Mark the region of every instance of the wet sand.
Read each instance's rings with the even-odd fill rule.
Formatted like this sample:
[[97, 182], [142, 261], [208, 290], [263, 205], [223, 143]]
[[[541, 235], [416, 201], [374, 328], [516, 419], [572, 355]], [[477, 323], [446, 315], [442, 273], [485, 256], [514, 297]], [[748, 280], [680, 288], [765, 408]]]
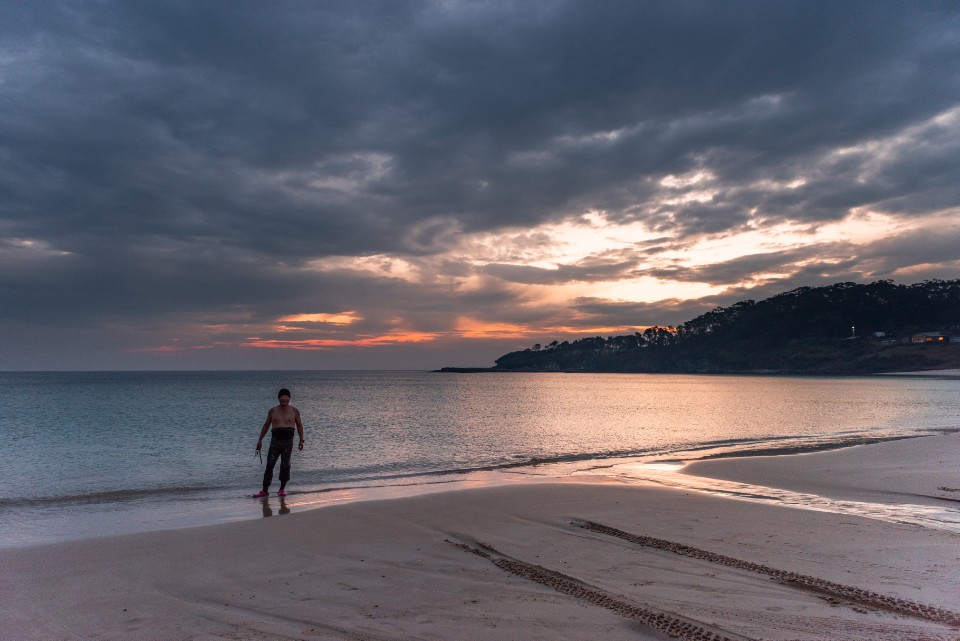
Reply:
[[[280, 514], [275, 498], [267, 501], [274, 517], [235, 523], [0, 551], [0, 639], [372, 639], [957, 639], [960, 635], [960, 533], [952, 530], [717, 496], [685, 488], [626, 485], [599, 476], [556, 482], [513, 481], [502, 485], [298, 511], [297, 498], [288, 498], [289, 514]], [[812, 454], [705, 461], [688, 467], [686, 473], [859, 501], [904, 505], [923, 502], [956, 511], [960, 494], [960, 434], [875, 444]]]

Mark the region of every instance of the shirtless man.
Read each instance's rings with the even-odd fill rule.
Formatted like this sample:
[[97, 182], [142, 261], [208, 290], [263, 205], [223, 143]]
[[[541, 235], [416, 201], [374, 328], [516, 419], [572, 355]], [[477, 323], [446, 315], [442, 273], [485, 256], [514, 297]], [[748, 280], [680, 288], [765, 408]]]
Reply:
[[290, 405], [291, 393], [286, 389], [281, 389], [278, 394], [279, 404], [270, 409], [262, 428], [256, 447], [257, 451], [261, 450], [263, 438], [272, 425], [271, 441], [268, 452], [266, 469], [263, 478], [263, 489], [259, 492], [258, 497], [266, 497], [273, 478], [273, 472], [277, 459], [281, 459], [279, 476], [280, 484], [279, 496], [286, 496], [285, 487], [290, 477], [292, 448], [293, 444], [294, 426], [299, 436], [299, 450], [303, 451], [304, 441], [303, 427], [300, 413], [298, 409]]

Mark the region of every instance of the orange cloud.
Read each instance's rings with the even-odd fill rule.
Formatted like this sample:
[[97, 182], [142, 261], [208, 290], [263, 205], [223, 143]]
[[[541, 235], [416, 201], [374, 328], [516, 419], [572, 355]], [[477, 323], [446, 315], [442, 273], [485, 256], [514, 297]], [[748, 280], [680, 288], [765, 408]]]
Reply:
[[[174, 346], [167, 345], [163, 346], [152, 347], [133, 349], [128, 351], [140, 353], [169, 353], [193, 350], [212, 349], [217, 346], [213, 345], [185, 346]], [[220, 343], [218, 344], [222, 345], [225, 343]]]
[[460, 317], [455, 330], [461, 337], [471, 339], [480, 339], [527, 338], [547, 335], [552, 336], [620, 335], [645, 330], [647, 326], [626, 327], [622, 326], [580, 326], [570, 325], [526, 326], [503, 323], [487, 323], [464, 317]]
[[339, 325], [348, 325], [362, 320], [362, 317], [352, 310], [340, 313], [307, 313], [291, 315], [279, 318], [279, 322], [302, 323], [325, 323]]
[[618, 326], [594, 326], [586, 327], [564, 326], [554, 326], [540, 330], [541, 333], [545, 333], [561, 335], [601, 335], [605, 336], [630, 334], [634, 332], [642, 332], [650, 326], [634, 326], [630, 327]]
[[518, 338], [523, 337], [529, 334], [529, 328], [519, 325], [504, 323], [485, 323], [464, 317], [460, 317], [457, 322], [456, 330], [460, 336], [466, 338]]
[[415, 343], [433, 341], [439, 336], [435, 333], [416, 332], [411, 331], [407, 332], [392, 332], [386, 335], [361, 337], [354, 339], [310, 339], [294, 340], [260, 339], [242, 343], [240, 346], [275, 349], [314, 350], [327, 350], [338, 347], [371, 347], [389, 345], [400, 343]]

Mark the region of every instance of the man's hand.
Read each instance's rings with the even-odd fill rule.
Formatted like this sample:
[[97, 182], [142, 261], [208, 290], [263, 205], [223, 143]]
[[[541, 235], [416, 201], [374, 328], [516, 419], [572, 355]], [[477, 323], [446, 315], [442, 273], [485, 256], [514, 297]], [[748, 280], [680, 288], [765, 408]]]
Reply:
[[304, 441], [302, 438], [299, 442], [298, 450], [302, 451], [304, 446]]
[[256, 449], [257, 451], [261, 450], [262, 446], [262, 439], [258, 439], [257, 446], [256, 444]]

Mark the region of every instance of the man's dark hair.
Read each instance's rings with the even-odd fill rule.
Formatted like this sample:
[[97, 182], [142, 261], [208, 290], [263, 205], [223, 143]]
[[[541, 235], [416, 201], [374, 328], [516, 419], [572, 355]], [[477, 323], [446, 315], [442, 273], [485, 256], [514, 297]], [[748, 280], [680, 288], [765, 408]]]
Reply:
[[290, 396], [292, 396], [289, 390], [285, 388], [283, 388], [279, 390], [278, 394], [278, 398], [285, 395], [289, 397]]

